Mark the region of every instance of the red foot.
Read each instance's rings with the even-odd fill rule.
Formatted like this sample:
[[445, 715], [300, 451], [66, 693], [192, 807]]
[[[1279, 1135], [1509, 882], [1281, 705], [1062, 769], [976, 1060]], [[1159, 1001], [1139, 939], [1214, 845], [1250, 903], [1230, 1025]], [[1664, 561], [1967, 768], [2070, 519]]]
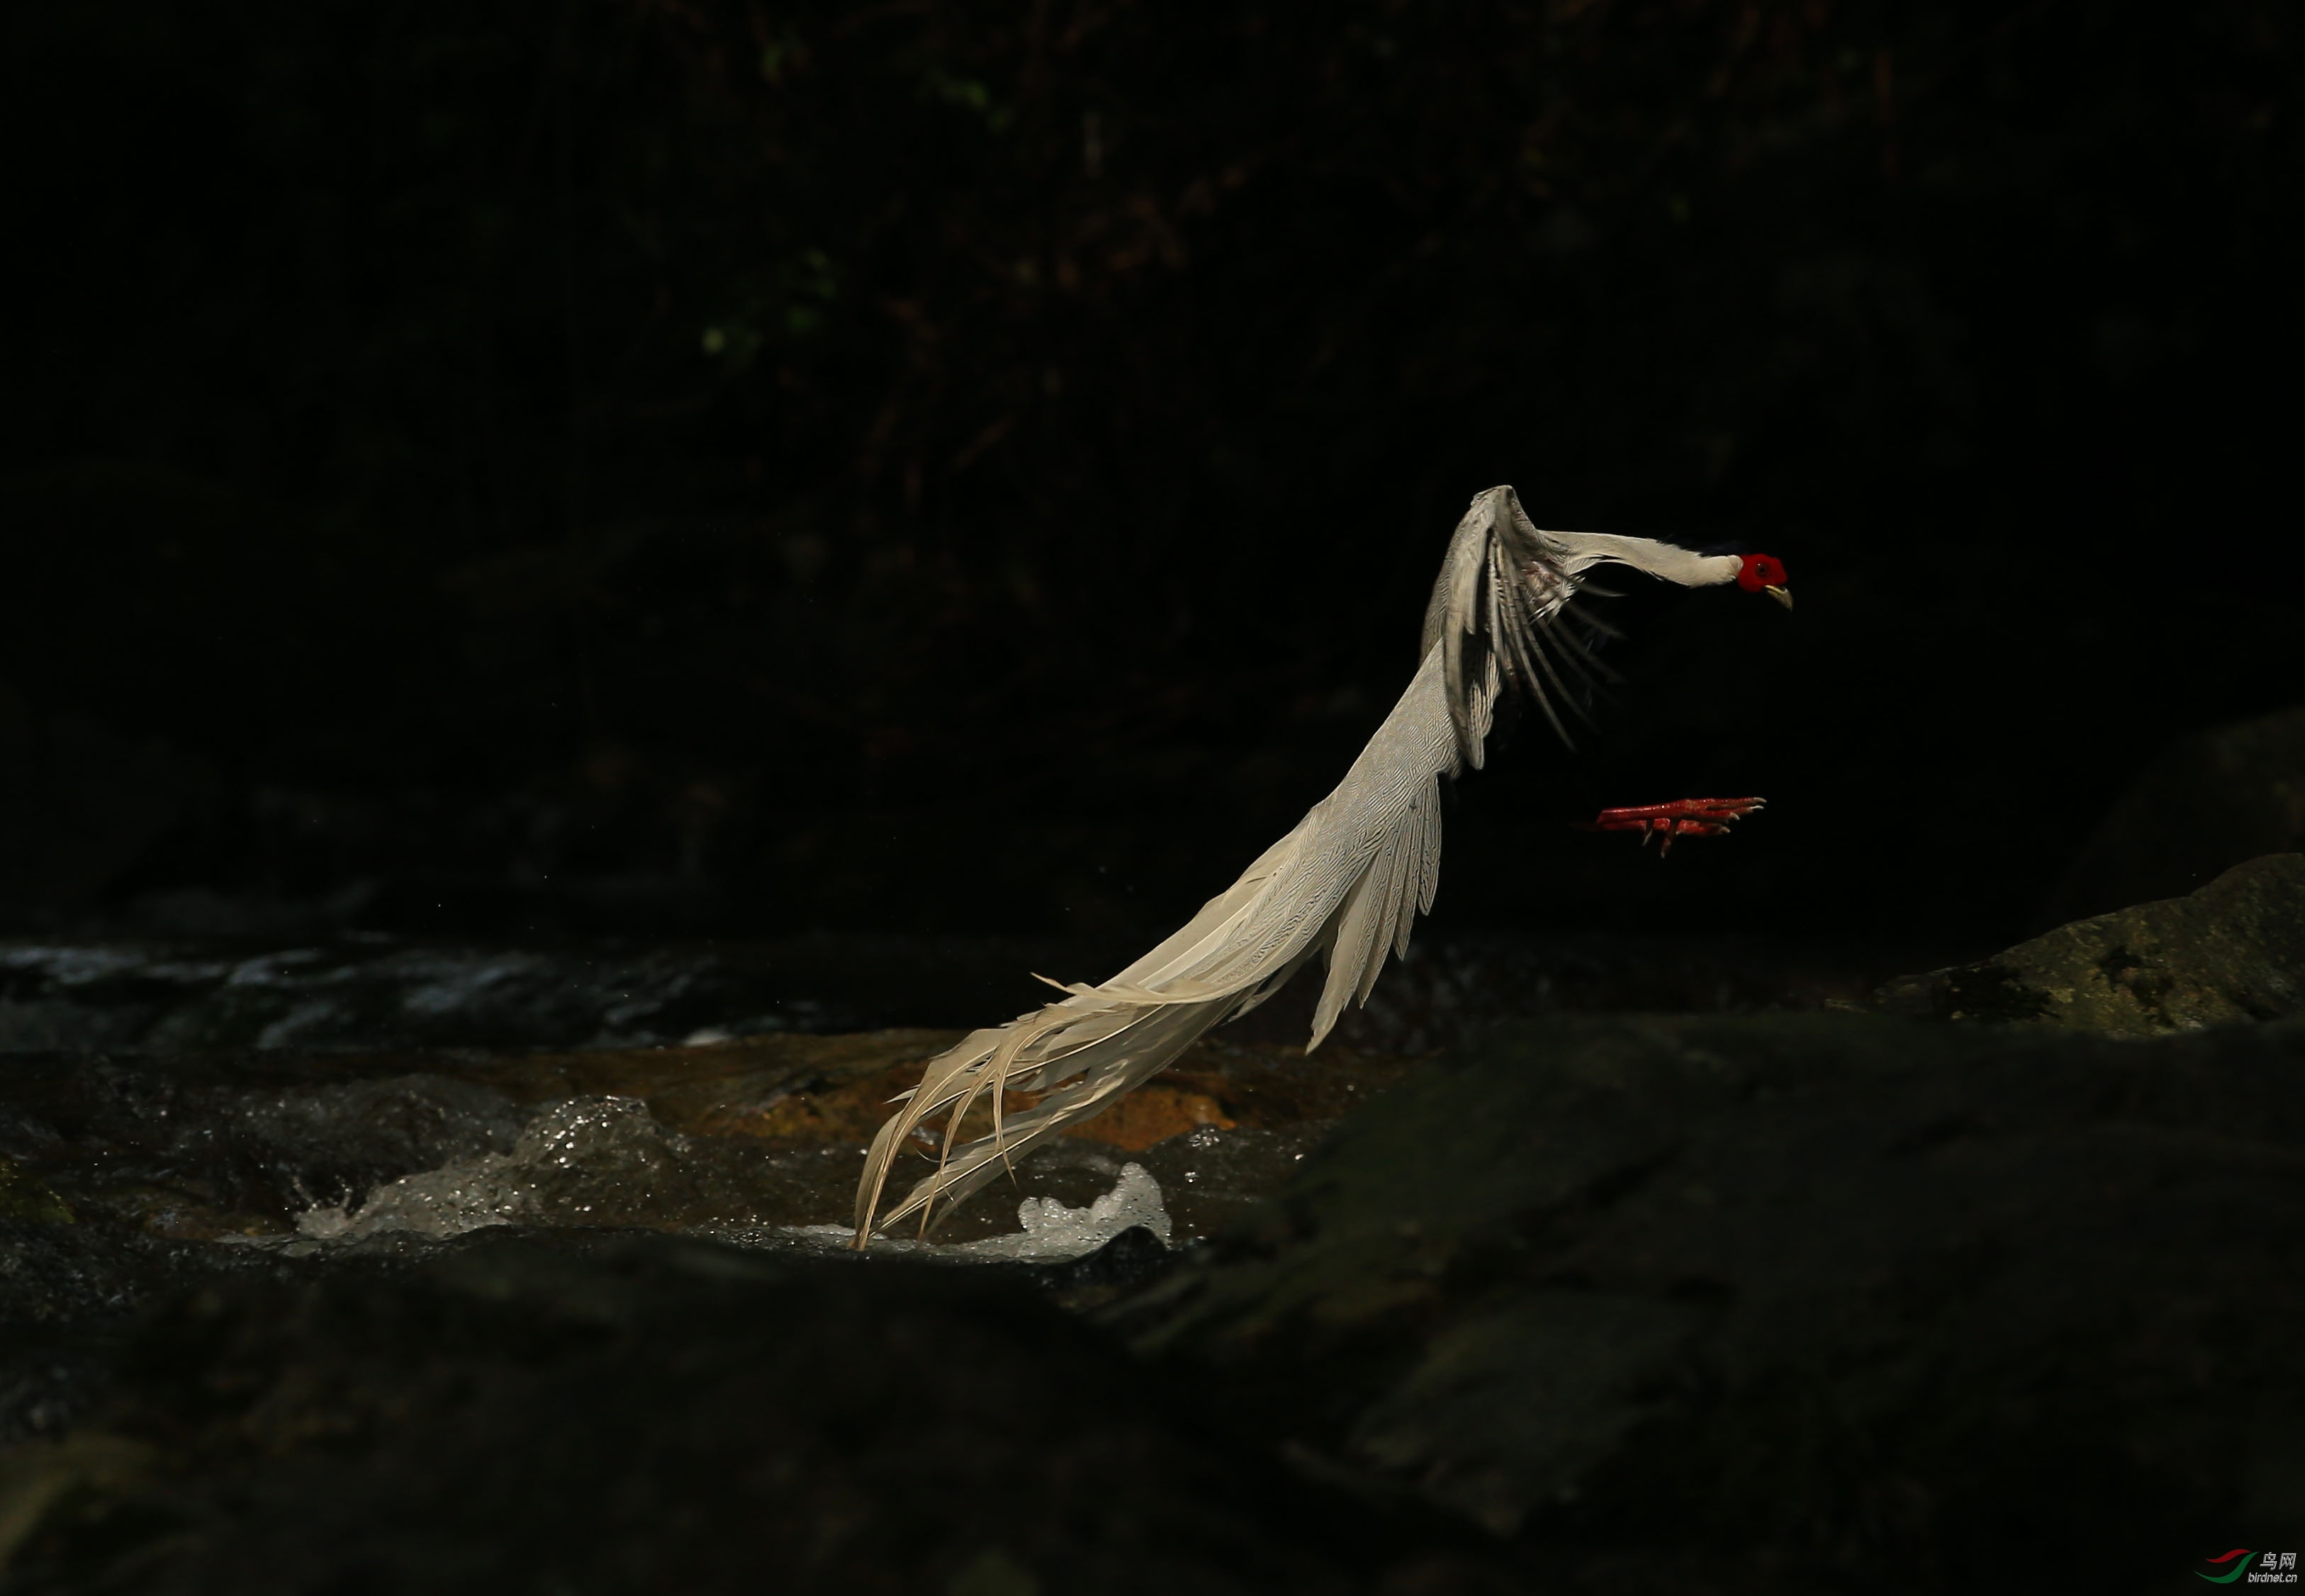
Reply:
[[1756, 797], [1726, 799], [1686, 799], [1663, 804], [1603, 809], [1594, 822], [1580, 823], [1581, 828], [1596, 831], [1639, 831], [1645, 845], [1652, 836], [1661, 838], [1660, 855], [1668, 854], [1674, 838], [1686, 836], [1718, 836], [1726, 834], [1729, 824], [1763, 807], [1765, 800]]

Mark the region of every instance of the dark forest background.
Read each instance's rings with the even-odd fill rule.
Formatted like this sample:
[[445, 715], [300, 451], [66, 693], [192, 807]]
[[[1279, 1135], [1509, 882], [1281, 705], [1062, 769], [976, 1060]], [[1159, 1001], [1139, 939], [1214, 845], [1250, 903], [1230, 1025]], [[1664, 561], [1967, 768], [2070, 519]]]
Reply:
[[[2301, 700], [2305, 572], [2292, 499], [2305, 327], [2304, 15], [2276, 0], [2173, 5], [1305, 0], [1204, 8], [1029, 0], [791, 5], [698, 0], [106, 1], [13, 8], [0, 30], [13, 249], [0, 439], [0, 918], [20, 931], [768, 934], [816, 927], [1132, 937], [1189, 911], [1326, 791], [1408, 677], [1426, 584], [1467, 499], [1510, 480], [1540, 522], [1765, 548], [1790, 567], [1796, 613], [1732, 593], [1633, 592], [1617, 605], [1628, 683], [1573, 760], [1532, 726], [1455, 801], [1440, 914], [1447, 926], [1625, 926], [1986, 945], [2027, 930], [2121, 785], [2173, 736]], [[1736, 837], [1655, 860], [1568, 826], [1600, 805], [1734, 791], [1772, 801]]]

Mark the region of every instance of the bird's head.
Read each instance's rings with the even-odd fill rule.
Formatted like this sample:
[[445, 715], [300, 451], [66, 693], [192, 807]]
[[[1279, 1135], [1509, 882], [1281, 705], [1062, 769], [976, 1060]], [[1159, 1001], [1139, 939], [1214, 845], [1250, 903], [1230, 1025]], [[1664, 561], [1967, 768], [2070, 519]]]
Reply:
[[1773, 556], [1764, 554], [1748, 554], [1741, 556], [1741, 565], [1736, 579], [1738, 586], [1745, 591], [1765, 593], [1790, 609], [1792, 606], [1784, 565]]

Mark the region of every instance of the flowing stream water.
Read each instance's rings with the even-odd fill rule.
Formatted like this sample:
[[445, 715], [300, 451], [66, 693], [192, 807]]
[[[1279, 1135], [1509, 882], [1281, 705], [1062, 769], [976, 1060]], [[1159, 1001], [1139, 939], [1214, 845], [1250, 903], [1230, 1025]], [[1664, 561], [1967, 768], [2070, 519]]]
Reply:
[[[404, 945], [356, 939], [288, 948], [21, 941], [0, 946], [0, 1157], [55, 1201], [165, 1237], [302, 1251], [444, 1237], [489, 1227], [643, 1227], [775, 1247], [845, 1245], [863, 1151], [895, 1095], [962, 1031], [1037, 1002], [1026, 970], [1076, 968], [1108, 953], [989, 940], [808, 938], [775, 944], [532, 948]], [[1213, 1232], [1273, 1194], [1338, 1118], [1443, 1048], [1501, 1015], [1560, 1008], [1753, 1009], [1861, 992], [1875, 973], [1736, 944], [1469, 939], [1417, 947], [1317, 1055], [1300, 1048], [1314, 981], [1205, 1042], [1105, 1115], [1021, 1159], [1016, 1176], [970, 1198], [927, 1239], [876, 1241], [876, 1248], [963, 1259], [1055, 1260], [1087, 1252], [1137, 1226], [1172, 1246]]]

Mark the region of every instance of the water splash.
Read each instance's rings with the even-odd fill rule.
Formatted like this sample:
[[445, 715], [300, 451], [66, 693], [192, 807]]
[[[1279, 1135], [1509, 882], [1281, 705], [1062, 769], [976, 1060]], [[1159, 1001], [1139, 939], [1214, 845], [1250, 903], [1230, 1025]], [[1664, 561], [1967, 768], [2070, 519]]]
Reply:
[[690, 1194], [682, 1159], [690, 1148], [687, 1139], [662, 1126], [638, 1098], [608, 1096], [571, 1098], [544, 1110], [523, 1130], [510, 1152], [481, 1154], [379, 1185], [354, 1210], [340, 1206], [314, 1207], [298, 1217], [298, 1231], [305, 1237], [326, 1240], [403, 1230], [441, 1238], [490, 1226], [515, 1224], [583, 1225], [627, 1222], [633, 1211], [677, 1204]]
[[[542, 1110], [521, 1130], [508, 1150], [480, 1151], [377, 1185], [360, 1204], [313, 1205], [296, 1218], [300, 1241], [328, 1243], [397, 1233], [442, 1239], [494, 1226], [608, 1227], [635, 1225], [709, 1235], [743, 1245], [845, 1247], [853, 1234], [845, 1226], [763, 1224], [788, 1204], [774, 1185], [797, 1173], [821, 1183], [828, 1154], [842, 1201], [854, 1174], [848, 1149], [813, 1149], [773, 1152], [686, 1137], [660, 1124], [640, 1098], [590, 1095], [564, 1100]], [[1077, 1209], [1051, 1195], [1028, 1196], [1017, 1206], [1017, 1231], [949, 1244], [876, 1237], [872, 1251], [960, 1260], [1055, 1262], [1086, 1255], [1131, 1227], [1143, 1227], [1168, 1244], [1175, 1234], [1159, 1182], [1139, 1163], [1121, 1167], [1110, 1189]], [[811, 1166], [804, 1171], [786, 1170], [796, 1159]]]

